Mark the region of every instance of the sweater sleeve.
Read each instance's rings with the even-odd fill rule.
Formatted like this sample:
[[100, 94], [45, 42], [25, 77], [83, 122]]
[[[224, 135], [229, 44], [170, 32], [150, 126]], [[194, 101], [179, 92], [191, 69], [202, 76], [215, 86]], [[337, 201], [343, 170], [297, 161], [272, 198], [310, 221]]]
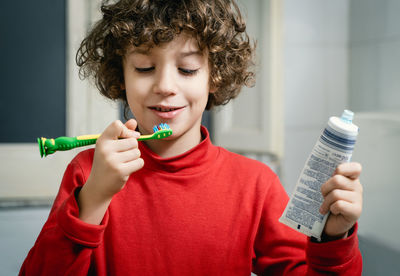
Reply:
[[108, 214], [107, 212], [100, 225], [93, 225], [85, 223], [79, 219], [79, 209], [76, 199], [81, 187], [86, 181], [85, 174], [76, 157], [68, 166], [66, 170], [58, 193], [48, 218], [41, 231], [33, 247], [29, 252], [21, 268], [19, 275], [87, 275], [90, 267], [92, 251], [101, 244], [104, 232], [108, 219]]
[[258, 230], [254, 246], [254, 262], [253, 271], [258, 275], [325, 275], [329, 274], [340, 275], [361, 275], [362, 265], [362, 261], [361, 254], [358, 247], [357, 230], [357, 224], [348, 238], [334, 241], [317, 243], [312, 241], [306, 236], [279, 222], [278, 220], [284, 210], [288, 201], [288, 196], [280, 183], [278, 178], [276, 177], [275, 181], [270, 185], [266, 192], [264, 205]]

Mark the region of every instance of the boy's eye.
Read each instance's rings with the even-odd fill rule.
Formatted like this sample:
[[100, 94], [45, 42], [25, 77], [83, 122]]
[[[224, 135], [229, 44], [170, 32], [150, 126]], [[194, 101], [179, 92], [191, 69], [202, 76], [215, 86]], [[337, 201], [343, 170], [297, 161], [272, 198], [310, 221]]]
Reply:
[[152, 71], [154, 68], [155, 67], [143, 67], [145, 68], [136, 67], [135, 70], [141, 73], [144, 73]]
[[[178, 68], [178, 70], [182, 73], [186, 75], [195, 75], [198, 71], [198, 69], [192, 69]], [[135, 67], [135, 70], [140, 73], [145, 73], [153, 71], [156, 68], [154, 67]]]
[[198, 69], [193, 70], [189, 69], [182, 68], [178, 68], [179, 71], [186, 75], [195, 75], [198, 71]]

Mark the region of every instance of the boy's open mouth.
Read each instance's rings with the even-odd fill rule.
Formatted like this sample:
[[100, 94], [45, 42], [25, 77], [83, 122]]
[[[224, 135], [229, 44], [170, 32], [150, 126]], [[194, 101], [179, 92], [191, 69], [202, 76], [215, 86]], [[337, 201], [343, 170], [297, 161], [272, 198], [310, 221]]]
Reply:
[[156, 105], [154, 106], [149, 106], [149, 109], [153, 111], [155, 115], [164, 120], [167, 120], [172, 119], [179, 115], [185, 108], [185, 106], [168, 106], [160, 105]]
[[169, 112], [181, 109], [183, 107], [170, 107], [156, 106], [153, 106], [149, 107], [150, 109], [155, 110], [159, 112]]

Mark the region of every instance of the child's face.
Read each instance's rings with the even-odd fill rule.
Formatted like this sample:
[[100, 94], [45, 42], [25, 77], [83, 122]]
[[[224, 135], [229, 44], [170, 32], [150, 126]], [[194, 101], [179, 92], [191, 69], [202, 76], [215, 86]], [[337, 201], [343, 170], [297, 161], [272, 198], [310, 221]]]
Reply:
[[147, 48], [135, 47], [129, 48], [124, 58], [123, 65], [126, 95], [131, 110], [137, 120], [140, 132], [147, 134], [153, 132], [152, 127], [160, 123], [167, 123], [173, 130], [172, 140], [182, 137], [189, 141], [200, 138], [200, 131], [201, 118], [206, 106], [210, 91], [208, 58], [207, 54], [199, 51], [196, 40], [186, 35], [182, 34], [174, 40], [159, 47], [154, 47], [149, 50]]

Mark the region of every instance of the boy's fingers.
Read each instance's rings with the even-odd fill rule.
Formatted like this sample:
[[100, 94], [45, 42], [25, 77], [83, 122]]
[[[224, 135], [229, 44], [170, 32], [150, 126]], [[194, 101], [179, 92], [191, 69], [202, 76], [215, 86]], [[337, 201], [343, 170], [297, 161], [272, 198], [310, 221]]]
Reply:
[[339, 214], [346, 218], [346, 219], [351, 221], [355, 221], [360, 217], [362, 210], [361, 206], [357, 204], [354, 204], [350, 202], [343, 200], [339, 200], [335, 202], [330, 206], [330, 212], [335, 215], [339, 215]]
[[120, 120], [116, 120], [108, 126], [104, 132], [103, 132], [102, 136], [106, 138], [116, 140], [119, 138], [121, 138], [138, 137], [137, 133], [133, 130], [127, 128]]
[[137, 121], [133, 119], [129, 119], [131, 120], [128, 120], [125, 124], [126, 127], [131, 130], [136, 130], [137, 126]]
[[137, 159], [124, 163], [123, 162], [122, 168], [125, 175], [129, 175], [133, 173], [134, 172], [138, 171], [140, 169], [144, 166], [144, 160], [141, 158], [137, 158]]
[[339, 165], [338, 166], [335, 171], [334, 174], [339, 174], [348, 177], [352, 179], [355, 179], [359, 177], [361, 173], [362, 169], [362, 167], [360, 163], [355, 162], [352, 162], [348, 163], [343, 163]]
[[[114, 149], [115, 149], [115, 151], [121, 152], [128, 151], [133, 149], [138, 148], [138, 143], [136, 137], [129, 137], [131, 138], [121, 139], [117, 141], [116, 141]], [[135, 131], [136, 135], [140, 135], [136, 132]]]
[[120, 120], [115, 120], [117, 121], [112, 122], [104, 131], [101, 136], [107, 139], [111, 139], [115, 140], [118, 139], [118, 138], [123, 130], [122, 130], [124, 125], [123, 124]]
[[353, 191], [343, 190], [336, 189], [331, 192], [325, 197], [323, 202], [320, 208], [320, 212], [323, 214], [327, 213], [330, 209], [332, 205], [339, 201], [345, 201], [351, 203], [355, 202], [357, 200], [356, 198], [357, 196]]
[[354, 191], [361, 191], [362, 193], [362, 188], [360, 182], [358, 178], [360, 175], [362, 169], [360, 163], [345, 163], [339, 165], [335, 171], [333, 176], [325, 183], [321, 187], [321, 192], [324, 197], [333, 190], [336, 189], [340, 189]]
[[119, 159], [124, 163], [136, 160], [137, 159], [141, 156], [141, 154], [140, 150], [136, 148], [137, 149], [134, 149], [122, 152], [119, 153]]
[[328, 194], [334, 189], [349, 190], [351, 191], [355, 189], [354, 185], [353, 180], [350, 179], [342, 175], [335, 175], [332, 177], [325, 183], [321, 186], [321, 193], [324, 197]]
[[129, 129], [126, 125], [122, 124], [122, 122], [121, 121], [122, 126], [121, 127], [120, 133], [118, 137], [119, 138], [128, 138], [133, 137], [138, 138], [139, 136], [137, 132], [133, 129]]

